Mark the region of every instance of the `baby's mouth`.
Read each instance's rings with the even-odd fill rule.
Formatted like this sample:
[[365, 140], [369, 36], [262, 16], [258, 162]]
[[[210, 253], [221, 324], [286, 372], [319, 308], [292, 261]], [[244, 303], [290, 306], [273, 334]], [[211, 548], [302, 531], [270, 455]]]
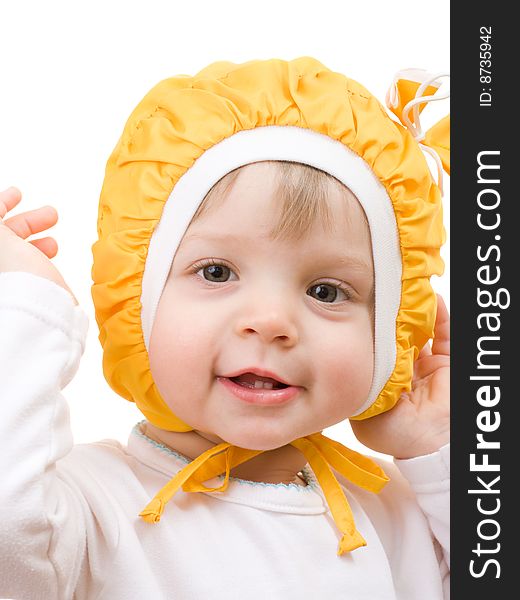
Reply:
[[244, 387], [259, 389], [281, 389], [289, 387], [289, 386], [269, 377], [264, 377], [248, 372], [235, 377], [228, 378], [235, 383]]

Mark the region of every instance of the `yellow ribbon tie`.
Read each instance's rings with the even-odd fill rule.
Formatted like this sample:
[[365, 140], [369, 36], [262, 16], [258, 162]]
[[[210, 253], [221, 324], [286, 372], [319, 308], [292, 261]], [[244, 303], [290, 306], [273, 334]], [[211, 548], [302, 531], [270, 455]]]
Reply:
[[[228, 485], [230, 470], [263, 451], [244, 450], [227, 443], [222, 443], [208, 450], [192, 461], [177, 473], [155, 496], [139, 514], [147, 523], [155, 523], [159, 522], [165, 506], [181, 487], [187, 492], [210, 491], [225, 491]], [[221, 486], [209, 488], [201, 484], [205, 481], [225, 472], [225, 478]]]
[[[319, 433], [316, 433], [296, 440], [290, 443], [304, 454], [316, 476], [323, 490], [335, 523], [342, 534], [338, 549], [338, 555], [351, 551], [367, 543], [356, 529], [352, 512], [344, 493], [331, 468], [335, 469], [349, 480], [367, 490], [378, 493], [389, 479], [378, 465], [366, 457]], [[210, 492], [225, 491], [228, 486], [231, 469], [263, 452], [240, 448], [227, 443], [222, 443], [206, 451], [183, 468], [165, 485], [139, 514], [148, 523], [158, 523], [166, 504], [182, 486], [184, 492]], [[211, 489], [202, 483], [222, 473], [226, 473], [222, 485]]]
[[[406, 69], [397, 73], [392, 84], [389, 89], [386, 98], [386, 103], [388, 107], [409, 130], [418, 142], [431, 149], [436, 153], [445, 172], [450, 175], [450, 115], [446, 116], [434, 125], [424, 134], [420, 122], [420, 114], [428, 102], [439, 99], [447, 98], [449, 94], [435, 96], [441, 84], [438, 79], [447, 75], [439, 75], [437, 80], [424, 70]], [[439, 171], [439, 180], [442, 188], [442, 176]]]
[[[184, 492], [204, 492], [225, 491], [228, 485], [230, 468], [231, 469], [263, 452], [245, 449], [235, 446], [230, 445], [228, 449], [223, 453], [212, 456], [204, 462], [182, 487]], [[217, 488], [209, 488], [203, 485], [202, 482], [209, 480], [223, 473], [224, 471], [226, 475], [223, 484]]]
[[366, 545], [366, 541], [356, 529], [352, 512], [345, 495], [332, 470], [331, 466], [344, 476], [357, 485], [377, 494], [389, 480], [382, 469], [371, 460], [356, 452], [351, 450], [319, 433], [295, 440], [290, 444], [298, 448], [305, 455], [323, 490], [333, 518], [336, 525], [342, 534], [338, 549], [338, 555], [345, 553]]
[[439, 121], [428, 130], [422, 143], [430, 147], [436, 151], [440, 158], [444, 169], [450, 175], [450, 115], [447, 115]]

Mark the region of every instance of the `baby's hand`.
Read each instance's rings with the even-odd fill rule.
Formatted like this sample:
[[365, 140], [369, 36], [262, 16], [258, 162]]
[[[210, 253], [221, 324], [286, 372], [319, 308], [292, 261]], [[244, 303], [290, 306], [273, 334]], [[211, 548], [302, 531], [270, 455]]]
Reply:
[[359, 421], [352, 420], [351, 425], [356, 436], [361, 443], [375, 451], [394, 456], [399, 459], [406, 459], [433, 453], [450, 440], [450, 317], [442, 297], [437, 295], [438, 305], [432, 349], [428, 344], [422, 349], [414, 365], [414, 372], [411, 392], [402, 394], [394, 408], [374, 417]]
[[42, 232], [51, 227], [57, 222], [58, 216], [56, 210], [52, 207], [48, 206], [33, 210], [2, 220], [5, 215], [21, 201], [21, 192], [12, 187], [0, 193], [0, 272], [15, 271], [28, 272], [49, 279], [66, 289], [73, 297], [76, 304], [76, 299], [59, 272], [49, 259], [54, 257], [57, 253], [57, 242], [51, 237], [45, 237], [30, 242], [24, 241], [31, 235]]

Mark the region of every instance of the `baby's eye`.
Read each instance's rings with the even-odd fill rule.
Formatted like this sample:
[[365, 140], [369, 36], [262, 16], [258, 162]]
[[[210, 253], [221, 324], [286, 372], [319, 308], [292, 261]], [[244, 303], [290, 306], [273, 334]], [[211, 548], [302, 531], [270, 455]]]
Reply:
[[307, 294], [323, 302], [330, 303], [334, 303], [339, 297], [339, 301], [349, 300], [350, 296], [347, 290], [343, 290], [335, 285], [322, 283], [311, 286], [307, 292]]
[[[223, 283], [229, 281], [235, 275], [233, 270], [224, 264], [215, 262], [201, 262], [193, 266], [193, 272], [200, 276], [206, 281], [214, 283]], [[335, 303], [351, 299], [351, 295], [348, 289], [342, 289], [340, 286], [329, 283], [320, 283], [310, 287], [307, 294], [322, 302], [329, 303]]]
[[202, 273], [202, 277], [206, 280], [212, 282], [227, 282], [232, 272], [230, 268], [222, 264], [212, 263], [211, 264], [207, 264], [198, 270], [196, 274]]

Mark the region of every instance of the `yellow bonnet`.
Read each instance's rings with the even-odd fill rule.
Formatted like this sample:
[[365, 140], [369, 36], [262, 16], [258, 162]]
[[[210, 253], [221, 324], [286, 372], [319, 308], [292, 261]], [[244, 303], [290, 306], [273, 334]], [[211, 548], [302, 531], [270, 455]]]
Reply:
[[[439, 249], [446, 239], [442, 219], [442, 167], [449, 172], [449, 116], [424, 134], [418, 117], [425, 103], [434, 97], [440, 82], [421, 71], [409, 70], [397, 75], [386, 100], [396, 119], [360, 84], [306, 56], [289, 61], [274, 59], [242, 63], [216, 62], [192, 76], [182, 75], [163, 80], [148, 93], [131, 114], [107, 165], [98, 211], [98, 240], [93, 244], [92, 294], [103, 353], [103, 372], [109, 384], [120, 396], [134, 402], [152, 424], [170, 431], [192, 430], [169, 410], [151, 376], [147, 347], [154, 315], [178, 242], [207, 191], [228, 171], [257, 160], [290, 160], [310, 164], [335, 176], [355, 193], [368, 216], [374, 251], [376, 303], [376, 341], [375, 376], [370, 396], [354, 419], [364, 419], [393, 408], [402, 393], [411, 389], [413, 363], [423, 345], [433, 336], [437, 299], [428, 279], [444, 271]], [[307, 458], [322, 487], [341, 537], [338, 554], [366, 544], [355, 527], [350, 507], [334, 475], [333, 468], [358, 485], [378, 493], [388, 479], [379, 465], [317, 432], [292, 442]], [[261, 453], [223, 443], [200, 455], [177, 474], [140, 514], [148, 522], [158, 522], [167, 501], [178, 491], [213, 491], [202, 483], [225, 472], [221, 491], [226, 489], [231, 468]], [[440, 168], [436, 177], [432, 175], [423, 151], [431, 152]], [[175, 230], [176, 242], [164, 233]]]

